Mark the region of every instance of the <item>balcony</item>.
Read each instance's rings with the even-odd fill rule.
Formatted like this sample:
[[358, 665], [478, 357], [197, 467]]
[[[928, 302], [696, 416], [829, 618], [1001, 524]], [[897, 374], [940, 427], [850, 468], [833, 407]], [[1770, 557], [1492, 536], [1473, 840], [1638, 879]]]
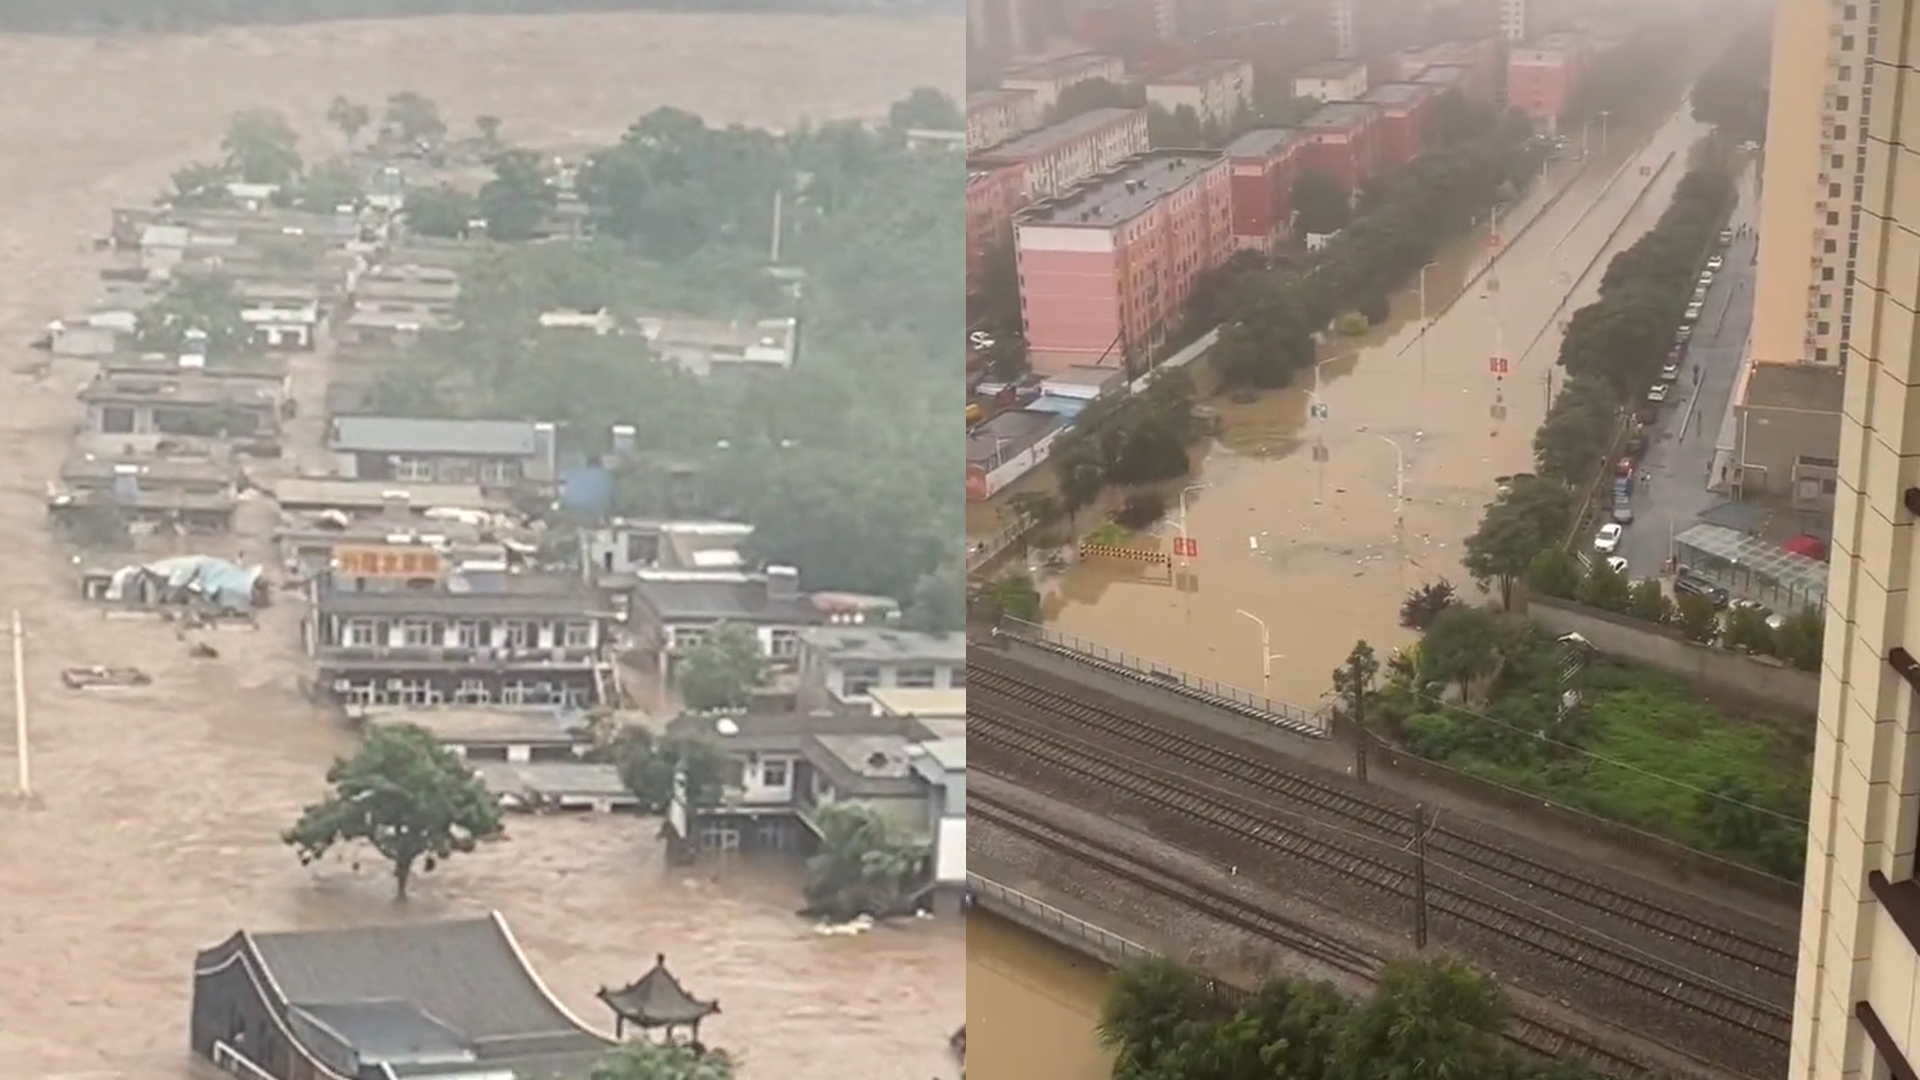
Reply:
[[592, 668], [602, 661], [602, 651], [596, 648], [578, 647], [536, 648], [336, 646], [322, 646], [317, 659], [323, 664], [332, 667], [417, 669], [481, 668], [497, 670], [514, 669], [583, 670]]

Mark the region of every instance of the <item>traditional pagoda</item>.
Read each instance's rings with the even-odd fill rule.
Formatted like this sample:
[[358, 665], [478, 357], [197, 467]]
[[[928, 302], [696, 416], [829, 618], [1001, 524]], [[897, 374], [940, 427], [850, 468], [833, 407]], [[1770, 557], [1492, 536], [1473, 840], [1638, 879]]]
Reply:
[[671, 1042], [676, 1028], [686, 1028], [692, 1042], [697, 1045], [699, 1024], [708, 1016], [720, 1012], [717, 1001], [705, 1001], [694, 998], [666, 968], [664, 954], [658, 954], [654, 967], [636, 981], [622, 988], [613, 990], [602, 987], [596, 996], [612, 1010], [616, 1017], [616, 1037], [623, 1038], [629, 1025], [647, 1033], [660, 1029]]

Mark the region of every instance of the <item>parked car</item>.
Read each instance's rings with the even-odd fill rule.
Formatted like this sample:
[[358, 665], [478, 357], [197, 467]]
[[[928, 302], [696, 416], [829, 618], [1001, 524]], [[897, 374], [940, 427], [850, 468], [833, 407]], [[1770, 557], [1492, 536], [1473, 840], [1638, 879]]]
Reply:
[[1731, 602], [1730, 594], [1725, 589], [1685, 571], [1675, 577], [1674, 588], [1676, 594], [1705, 596], [1718, 608], [1726, 608]]
[[1716, 253], [1708, 258], [1706, 265], [1707, 269], [1716, 272], [1722, 268], [1724, 264], [1724, 259], [1722, 255]]
[[1679, 365], [1676, 363], [1667, 363], [1661, 370], [1660, 377], [1663, 382], [1670, 383], [1677, 380], [1679, 372]]
[[1722, 229], [1719, 235], [1719, 244], [1723, 247], [1729, 246], [1732, 242], [1734, 234], [1732, 228]]
[[1676, 343], [1684, 345], [1689, 341], [1692, 334], [1692, 325], [1682, 325], [1676, 332], [1675, 339]]
[[1701, 316], [1703, 309], [1703, 305], [1697, 301], [1689, 304], [1685, 310], [1683, 317], [1684, 321], [1689, 324], [1697, 321]]
[[1594, 549], [1601, 554], [1612, 554], [1617, 548], [1623, 536], [1624, 527], [1618, 523], [1610, 522], [1602, 525], [1596, 534], [1593, 543]]
[[1663, 403], [1668, 397], [1668, 387], [1666, 383], [1655, 383], [1647, 392], [1646, 399], [1649, 403], [1656, 404]]

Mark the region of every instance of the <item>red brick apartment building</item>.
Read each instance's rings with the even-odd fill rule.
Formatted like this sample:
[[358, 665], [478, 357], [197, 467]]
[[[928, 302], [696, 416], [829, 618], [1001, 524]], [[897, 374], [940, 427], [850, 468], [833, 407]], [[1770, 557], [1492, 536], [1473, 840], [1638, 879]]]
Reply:
[[1405, 82], [1422, 81], [1422, 76], [1433, 69], [1444, 68], [1461, 69], [1456, 73], [1444, 77], [1446, 81], [1472, 100], [1484, 102], [1494, 101], [1502, 90], [1504, 73], [1501, 62], [1501, 42], [1493, 36], [1480, 39], [1449, 41], [1421, 48], [1404, 50], [1392, 55], [1386, 81]]
[[1145, 153], [1063, 195], [1033, 205], [1017, 217], [1015, 226], [1022, 309], [1030, 357], [1037, 372], [1054, 373], [1076, 364], [1104, 362], [1120, 366], [1125, 358], [1147, 359], [1181, 318], [1196, 277], [1223, 264], [1232, 251], [1230, 171], [1227, 157], [1212, 151], [1161, 150]]
[[1232, 244], [1236, 250], [1251, 250], [1269, 256], [1290, 236], [1293, 211], [1292, 196], [1304, 144], [1299, 132], [1290, 128], [1263, 128], [1246, 131], [1222, 150], [1229, 163]]
[[1357, 101], [1336, 101], [1325, 104], [1298, 126], [1305, 145], [1301, 169], [1321, 172], [1337, 180], [1350, 190], [1356, 190], [1379, 171], [1379, 110], [1373, 105]]
[[982, 151], [1040, 126], [1041, 116], [1034, 93], [1022, 90], [991, 89], [969, 92], [966, 101], [966, 147], [968, 154]]
[[1011, 166], [991, 169], [970, 169], [967, 176], [966, 197], [967, 250], [966, 257], [966, 288], [970, 296], [980, 288], [980, 274], [986, 258], [998, 244], [1010, 241], [1014, 215], [1024, 204], [1021, 194], [1019, 171]]
[[1507, 76], [1508, 104], [1527, 115], [1540, 130], [1557, 132], [1559, 119], [1588, 62], [1590, 47], [1586, 39], [1574, 34], [1553, 34], [1509, 51]]
[[1083, 180], [1110, 169], [1130, 157], [1148, 149], [1146, 109], [1109, 108], [1093, 110], [1051, 126], [1023, 135], [969, 158], [968, 165], [975, 169], [1011, 167], [1018, 170], [1023, 202], [1055, 196]]
[[1383, 171], [1397, 168], [1410, 162], [1424, 150], [1426, 119], [1433, 101], [1441, 93], [1435, 87], [1418, 83], [1394, 82], [1375, 86], [1360, 99], [1376, 108], [1376, 168]]

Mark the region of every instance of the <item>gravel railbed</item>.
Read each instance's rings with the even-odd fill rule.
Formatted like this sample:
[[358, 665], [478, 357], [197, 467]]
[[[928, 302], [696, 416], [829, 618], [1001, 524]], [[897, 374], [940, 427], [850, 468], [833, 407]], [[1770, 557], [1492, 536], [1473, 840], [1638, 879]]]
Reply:
[[[1290, 896], [1392, 932], [1410, 932], [1409, 902], [1329, 869], [1232, 835], [1197, 820], [1170, 818], [1165, 810], [1113, 786], [1094, 784], [1040, 761], [1013, 758], [983, 743], [973, 748], [975, 774], [998, 777], [1113, 820], [1189, 857], [1230, 869], [1233, 876], [1268, 887], [1264, 902]], [[1510, 938], [1434, 913], [1429, 917], [1431, 941], [1470, 957], [1505, 981], [1671, 1047], [1695, 1050], [1739, 1074], [1771, 1080], [1786, 1067], [1785, 1048], [1684, 1010], [1650, 992], [1636, 992], [1519, 945]], [[1352, 842], [1318, 828], [1311, 820], [1296, 819], [1287, 826], [1340, 845]]]
[[[969, 831], [969, 869], [1214, 975], [1250, 988], [1269, 974], [1328, 979], [1345, 992], [1359, 997], [1370, 990], [1368, 981], [1286, 950], [1085, 862], [978, 820]], [[1064, 801], [983, 771], [970, 778], [971, 789], [1051, 827], [1096, 837], [1133, 856], [1219, 888], [1244, 901], [1340, 939], [1382, 959], [1415, 955], [1410, 935], [1354, 919], [1350, 910], [1311, 900], [1292, 887], [1277, 891], [1242, 868], [1238, 875], [1228, 874], [1218, 860], [1169, 844], [1114, 815], [1094, 812], [1082, 798]], [[1505, 987], [1517, 1014], [1610, 1046], [1670, 1076], [1692, 1080], [1731, 1080], [1748, 1074], [1709, 1067], [1628, 1029], [1605, 1022], [1516, 982], [1509, 971], [1478, 957], [1468, 957]]]
[[[1491, 903], [1526, 906], [1530, 915], [1580, 937], [1629, 950], [1648, 963], [1673, 966], [1701, 981], [1787, 1009], [1793, 998], [1793, 979], [1637, 921], [1606, 904], [1605, 898], [1572, 898], [1540, 885], [1530, 867], [1494, 869], [1465, 862], [1436, 846], [1427, 861], [1434, 886], [1467, 894]], [[1203, 764], [1157, 754], [1149, 760], [1156, 770], [1271, 808], [1276, 820], [1290, 827], [1325, 817], [1346, 835], [1332, 834], [1333, 841], [1371, 856], [1399, 862], [1395, 850], [1410, 843], [1411, 820], [1391, 831], [1334, 816], [1332, 812], [1292, 803], [1254, 782], [1221, 774]], [[1064, 716], [1028, 716], [1035, 710], [981, 689], [975, 691], [975, 708], [1021, 718], [1021, 727], [1045, 728], [1072, 738], [1137, 754], [1150, 752]], [[1443, 812], [1432, 827], [1486, 842], [1513, 855], [1579, 877], [1530, 851], [1516, 850], [1511, 838]], [[1374, 804], [1399, 801], [1344, 777], [1328, 776], [1284, 759], [1259, 762]], [[1206, 738], [1203, 732], [1181, 731], [1201, 743], [1258, 759], [1252, 747]], [[1701, 918], [1690, 901], [1678, 909], [1718, 929], [1742, 930], [1725, 922], [1747, 923], [1746, 919]], [[1665, 910], [1674, 903], [1640, 895], [1609, 880], [1604, 885]], [[1762, 940], [1778, 937], [1770, 928], [1762, 928]], [[1790, 943], [1785, 948], [1788, 959], [1795, 955]]]

